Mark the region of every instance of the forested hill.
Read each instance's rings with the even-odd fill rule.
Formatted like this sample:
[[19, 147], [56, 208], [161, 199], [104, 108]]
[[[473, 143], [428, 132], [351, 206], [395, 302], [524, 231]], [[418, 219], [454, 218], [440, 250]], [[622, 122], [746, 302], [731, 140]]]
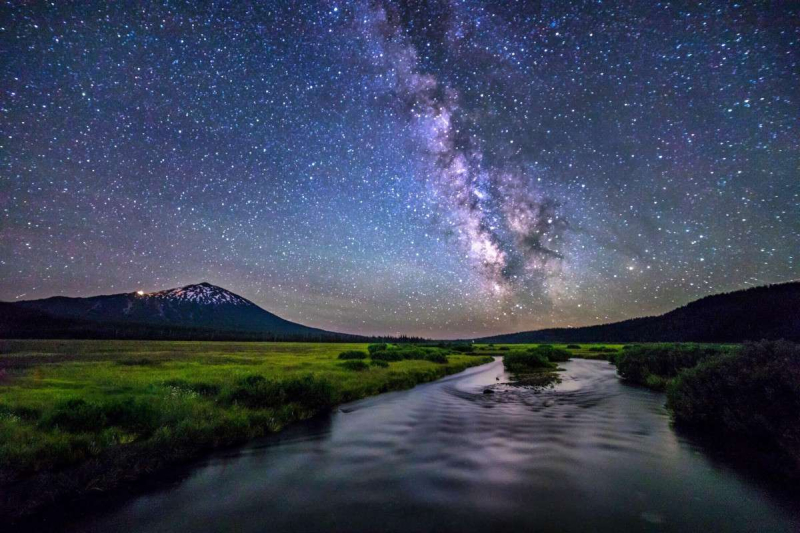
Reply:
[[501, 335], [476, 339], [477, 342], [505, 343], [546, 342], [742, 342], [748, 340], [771, 339], [783, 339], [800, 341], [800, 282], [789, 282], [704, 297], [660, 316], [637, 318], [609, 324], [577, 328], [555, 328]]

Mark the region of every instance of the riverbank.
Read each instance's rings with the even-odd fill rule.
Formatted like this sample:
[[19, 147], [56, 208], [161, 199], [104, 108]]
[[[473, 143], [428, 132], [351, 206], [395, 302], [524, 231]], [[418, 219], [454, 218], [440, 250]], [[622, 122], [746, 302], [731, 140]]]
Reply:
[[629, 347], [613, 358], [622, 380], [655, 390], [667, 392], [667, 406], [677, 426], [723, 443], [729, 448], [745, 450], [751, 461], [777, 478], [795, 482], [800, 478], [800, 345], [785, 341], [762, 341], [740, 345], [680, 344], [655, 344]]
[[108, 491], [215, 448], [234, 445], [279, 430], [294, 421], [307, 419], [338, 404], [389, 391], [405, 389], [491, 361], [490, 357], [461, 354], [442, 349], [439, 357], [390, 361], [366, 359], [360, 366], [339, 359], [340, 352], [368, 350], [366, 344], [183, 342], [135, 341], [19, 341], [0, 341], [0, 490], [0, 516], [16, 520], [52, 503], [75, 500], [93, 491]]

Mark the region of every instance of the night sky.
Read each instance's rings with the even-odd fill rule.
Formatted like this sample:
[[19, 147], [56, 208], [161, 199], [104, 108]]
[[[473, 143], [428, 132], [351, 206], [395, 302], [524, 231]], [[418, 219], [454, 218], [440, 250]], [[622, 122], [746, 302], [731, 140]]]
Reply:
[[75, 2], [3, 1], [0, 16], [0, 300], [158, 290], [204, 280], [225, 287], [290, 320], [337, 331], [457, 337], [559, 326], [592, 324], [666, 311], [703, 295], [800, 278], [800, 6], [794, 2], [321, 2]]

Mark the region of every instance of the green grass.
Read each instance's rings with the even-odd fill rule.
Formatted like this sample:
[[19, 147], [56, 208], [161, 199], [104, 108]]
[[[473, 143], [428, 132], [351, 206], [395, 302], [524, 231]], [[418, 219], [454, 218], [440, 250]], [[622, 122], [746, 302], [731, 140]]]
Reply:
[[570, 352], [572, 358], [610, 360], [623, 351], [624, 345], [620, 344], [608, 344], [586, 343], [582, 344], [572, 343], [535, 343], [533, 344], [495, 344], [491, 345], [481, 344], [475, 344], [473, 353], [477, 355], [489, 355], [502, 356], [509, 353], [520, 352], [524, 352], [530, 349], [539, 347], [544, 349], [551, 348], [557, 350], [565, 350]]
[[[366, 344], [192, 342], [128, 341], [49, 341], [9, 340], [0, 343], [0, 484], [85, 463], [89, 460], [110, 460], [124, 448], [176, 459], [196, 454], [199, 450], [232, 444], [282, 429], [288, 423], [312, 416], [337, 404], [388, 391], [408, 388], [491, 360], [487, 358], [429, 349], [413, 353], [405, 349], [400, 360], [373, 357], [393, 349], [374, 351], [370, 360]], [[349, 359], [353, 352], [363, 352], [364, 359]]]

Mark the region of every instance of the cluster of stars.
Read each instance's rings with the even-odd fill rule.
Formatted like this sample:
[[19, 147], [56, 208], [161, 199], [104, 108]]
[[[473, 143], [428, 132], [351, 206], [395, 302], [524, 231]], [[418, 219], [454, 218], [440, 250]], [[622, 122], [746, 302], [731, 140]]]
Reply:
[[0, 300], [143, 290], [149, 292], [208, 279], [290, 320], [337, 331], [463, 337], [557, 326], [577, 326], [663, 312], [703, 295], [800, 277], [797, 256], [800, 245], [800, 39], [798, 6], [790, 4], [631, 2], [492, 2], [484, 0], [417, 2], [214, 2], [202, 5], [186, 0], [128, 6], [123, 3], [10, 2], [0, 8], [0, 84]]

